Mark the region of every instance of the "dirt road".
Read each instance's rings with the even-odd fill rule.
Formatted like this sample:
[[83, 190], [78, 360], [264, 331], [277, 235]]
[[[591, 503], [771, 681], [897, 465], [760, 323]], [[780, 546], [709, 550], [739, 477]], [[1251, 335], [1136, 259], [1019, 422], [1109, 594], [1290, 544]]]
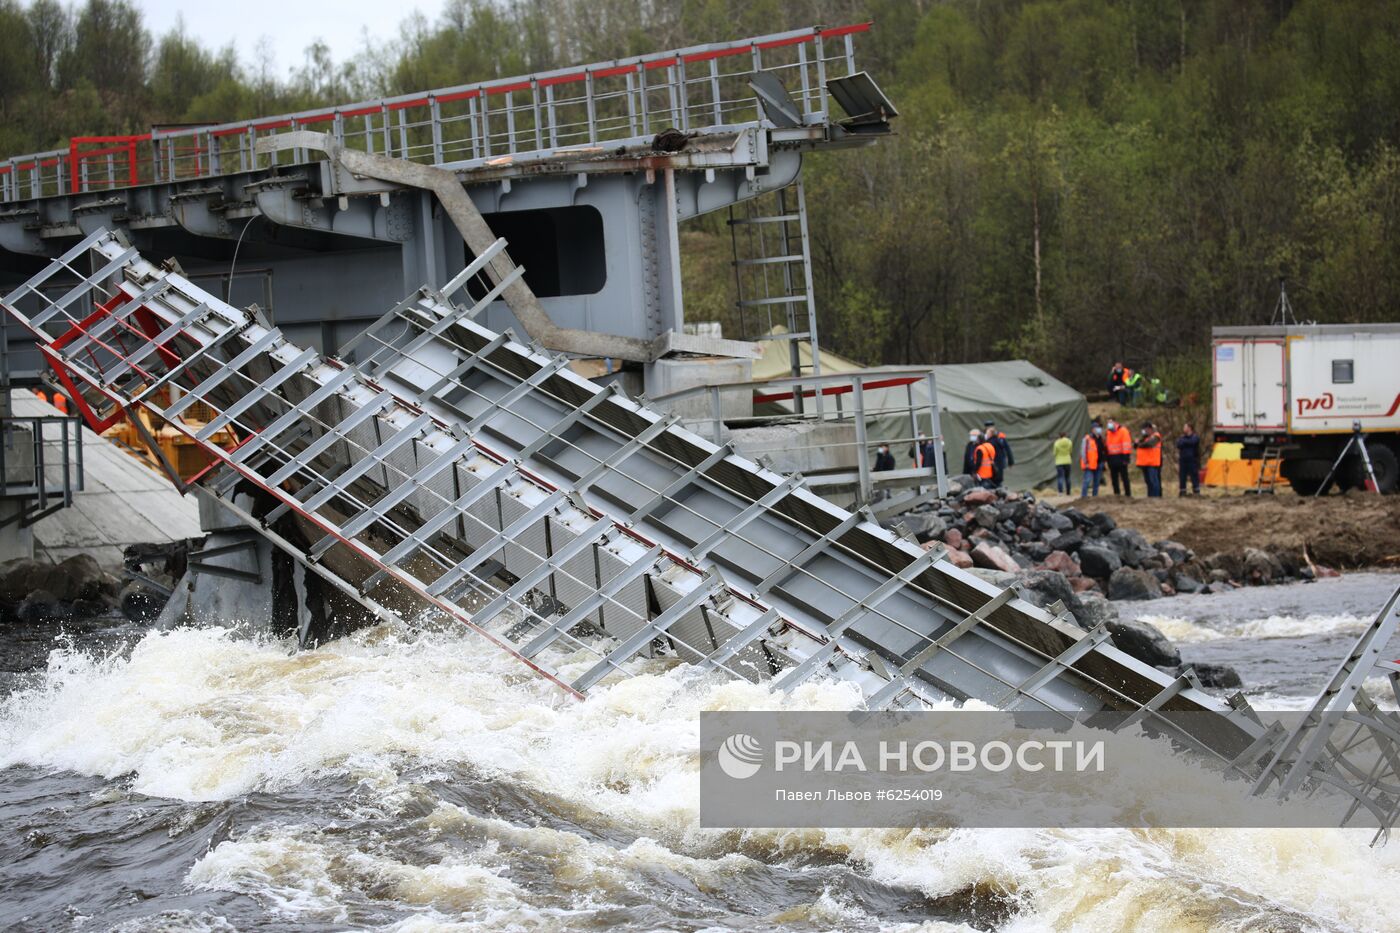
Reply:
[[1074, 505], [1087, 513], [1106, 512], [1120, 524], [1139, 530], [1150, 541], [1175, 539], [1196, 551], [1201, 556], [1248, 547], [1279, 547], [1297, 551], [1306, 547], [1307, 555], [1318, 564], [1341, 569], [1367, 567], [1400, 569], [1400, 497], [1355, 492], [1316, 499], [1304, 498], [1283, 490], [1274, 496], [1215, 495], [1177, 499], [1172, 489], [1168, 497], [1151, 500], [1143, 498], [1121, 499], [1110, 495], [1074, 501]]

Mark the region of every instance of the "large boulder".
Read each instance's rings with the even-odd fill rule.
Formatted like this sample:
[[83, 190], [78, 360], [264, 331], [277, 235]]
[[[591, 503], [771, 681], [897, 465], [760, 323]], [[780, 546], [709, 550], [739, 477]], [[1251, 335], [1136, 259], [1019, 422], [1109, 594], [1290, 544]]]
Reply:
[[998, 546], [984, 541], [973, 548], [971, 555], [974, 565], [981, 568], [1016, 574], [1021, 568], [1006, 550]]
[[95, 559], [84, 553], [67, 558], [58, 564], [48, 564], [37, 561], [23, 561], [15, 564], [0, 586], [0, 598], [16, 600], [36, 591], [45, 591], [51, 594], [60, 602], [69, 603], [79, 598], [92, 599], [100, 598], [107, 587], [109, 575], [105, 574]]
[[1017, 574], [979, 567], [974, 567], [968, 571], [983, 580], [997, 587], [1004, 589], [1013, 587], [1017, 582]]
[[957, 549], [948, 549], [945, 559], [951, 564], [961, 569], [971, 569], [974, 565], [971, 556], [965, 551]]
[[979, 506], [992, 504], [997, 501], [994, 491], [980, 488], [976, 488], [969, 491], [962, 496], [961, 502], [965, 507], [974, 508]]
[[997, 507], [1000, 518], [1005, 521], [1010, 521], [1016, 524], [1024, 522], [1030, 513], [1031, 506], [1026, 500], [1019, 498], [1006, 500]]
[[1117, 621], [1119, 618], [1118, 609], [1099, 593], [1082, 593], [1078, 595], [1079, 603], [1079, 608], [1075, 613], [1076, 618], [1080, 625], [1087, 630], [1093, 629], [1098, 625]]
[[45, 573], [51, 565], [31, 558], [17, 558], [5, 562], [0, 568], [0, 599], [15, 602], [22, 600], [31, 592], [40, 588], [36, 579], [38, 575]]
[[925, 542], [940, 536], [945, 532], [947, 525], [945, 521], [935, 513], [931, 512], [924, 513], [907, 513], [899, 517], [898, 521], [903, 523], [907, 532], [912, 535], [920, 542]]
[[1160, 552], [1167, 554], [1175, 564], [1183, 564], [1194, 559], [1194, 552], [1183, 544], [1170, 540], [1157, 541], [1154, 546]]
[[1046, 539], [1046, 543], [1053, 549], [1070, 553], [1078, 550], [1084, 542], [1083, 535], [1077, 531], [1067, 531]]
[[1047, 608], [1058, 599], [1077, 617], [1080, 610], [1079, 601], [1068, 580], [1063, 574], [1050, 570], [1033, 570], [1021, 575], [1018, 589], [1026, 600], [1041, 608]]
[[974, 514], [974, 519], [978, 525], [989, 530], [995, 528], [999, 520], [999, 516], [998, 509], [993, 505], [989, 504], [985, 504], [978, 507]]
[[39, 589], [30, 593], [20, 603], [15, 612], [16, 617], [20, 622], [35, 623], [62, 618], [69, 614], [65, 611], [56, 595], [46, 590]]
[[1108, 598], [1115, 600], [1143, 600], [1159, 598], [1162, 594], [1160, 581], [1151, 573], [1127, 567], [1121, 567], [1110, 575], [1108, 587]]
[[1205, 583], [1185, 571], [1176, 571], [1172, 577], [1172, 583], [1177, 592], [1183, 594], [1198, 594], [1204, 589]]
[[1122, 651], [1152, 666], [1177, 666], [1182, 663], [1178, 649], [1160, 630], [1148, 623], [1118, 619], [1107, 623], [1114, 644]]
[[132, 622], [147, 622], [155, 620], [160, 614], [167, 601], [166, 597], [156, 593], [136, 582], [132, 582], [123, 589], [117, 602], [123, 615]]
[[[1212, 579], [1241, 580], [1244, 575], [1243, 562], [1239, 554], [1231, 552], [1217, 552], [1205, 558], [1202, 563], [1211, 571]], [[1224, 577], [1217, 577], [1216, 572], [1220, 573]]]
[[1242, 680], [1237, 670], [1231, 666], [1226, 664], [1209, 662], [1192, 662], [1183, 666], [1182, 672], [1193, 670], [1203, 687], [1221, 689], [1242, 687]]
[[1079, 549], [1079, 562], [1081, 571], [1084, 575], [1100, 579], [1107, 579], [1122, 566], [1122, 562], [1116, 550], [1097, 544], [1086, 544]]
[[1086, 528], [1091, 524], [1089, 516], [1073, 506], [1070, 506], [1060, 510], [1061, 514], [1070, 519], [1077, 527]]
[[1055, 550], [1042, 559], [1046, 569], [1062, 574], [1066, 577], [1073, 577], [1081, 574], [1080, 564], [1076, 563], [1070, 555], [1063, 551]]
[[1120, 558], [1125, 565], [1132, 566], [1138, 566], [1145, 559], [1155, 554], [1154, 550], [1148, 543], [1143, 535], [1135, 530], [1126, 528], [1118, 527], [1106, 535], [1104, 540], [1118, 552]]
[[964, 534], [957, 528], [948, 528], [943, 535], [943, 542], [951, 549], [962, 549], [964, 542]]
[[1042, 530], [1047, 532], [1051, 530], [1063, 532], [1072, 530], [1076, 525], [1067, 514], [1042, 510], [1039, 520]]
[[1117, 528], [1116, 521], [1107, 513], [1100, 512], [1089, 516], [1089, 520], [1094, 526], [1100, 535], [1107, 535]]
[[1251, 585], [1264, 585], [1284, 578], [1284, 568], [1277, 557], [1264, 550], [1250, 547], [1243, 550], [1243, 581]]

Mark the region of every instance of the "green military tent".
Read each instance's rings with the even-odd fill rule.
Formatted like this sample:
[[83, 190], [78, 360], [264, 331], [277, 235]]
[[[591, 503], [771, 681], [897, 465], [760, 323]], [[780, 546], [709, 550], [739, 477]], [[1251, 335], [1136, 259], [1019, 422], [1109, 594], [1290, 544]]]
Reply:
[[[1052, 444], [1062, 430], [1076, 444], [1088, 432], [1090, 422], [1085, 396], [1024, 359], [992, 362], [932, 366], [938, 391], [941, 427], [945, 440], [950, 476], [962, 472], [962, 457], [970, 430], [991, 419], [1008, 437], [1016, 463], [1005, 478], [1006, 485], [1020, 490], [1053, 483], [1055, 474]], [[915, 406], [927, 410], [928, 385], [922, 380], [911, 385], [865, 391], [867, 411], [890, 409], [900, 413], [869, 415], [866, 429], [871, 445], [887, 439], [901, 467], [909, 447], [912, 427], [906, 413], [912, 391]], [[764, 358], [754, 364], [754, 379], [778, 378], [790, 375], [787, 343], [771, 340]], [[823, 373], [860, 371], [856, 363], [822, 349], [820, 359]], [[803, 362], [810, 364], [810, 344], [800, 343]], [[931, 431], [926, 413], [918, 427], [927, 434]], [[873, 375], [895, 366], [863, 370]], [[1074, 481], [1078, 489], [1079, 473], [1076, 455]]]

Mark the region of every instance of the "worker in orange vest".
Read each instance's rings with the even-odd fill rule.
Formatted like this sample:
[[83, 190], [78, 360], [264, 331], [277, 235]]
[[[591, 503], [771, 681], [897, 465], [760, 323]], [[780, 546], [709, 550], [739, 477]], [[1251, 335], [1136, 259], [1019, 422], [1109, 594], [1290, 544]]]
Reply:
[[1102, 442], [1102, 427], [1094, 423], [1090, 432], [1082, 438], [1080, 448], [1080, 465], [1082, 473], [1081, 498], [1090, 497], [1090, 486], [1092, 478], [1092, 496], [1098, 497], [1103, 464], [1100, 458], [1100, 446]]
[[65, 395], [56, 391], [53, 396], [52, 404], [56, 408], [63, 414], [68, 414], [69, 410], [68, 401]]
[[1115, 495], [1132, 496], [1129, 475], [1129, 461], [1133, 451], [1133, 442], [1129, 428], [1110, 419], [1107, 424], [1107, 430], [1105, 439], [1107, 451], [1108, 468]]
[[993, 489], [997, 486], [996, 476], [997, 472], [996, 464], [997, 450], [994, 444], [989, 440], [985, 439], [974, 449], [973, 458], [974, 474], [978, 480], [978, 485], [984, 488]]
[[36, 398], [42, 402], [47, 403], [50, 401], [42, 386], [34, 388], [33, 393]]
[[1161, 467], [1162, 437], [1153, 424], [1149, 422], [1141, 428], [1139, 440], [1135, 444], [1137, 465], [1142, 471], [1148, 497], [1160, 498], [1162, 494], [1161, 481]]

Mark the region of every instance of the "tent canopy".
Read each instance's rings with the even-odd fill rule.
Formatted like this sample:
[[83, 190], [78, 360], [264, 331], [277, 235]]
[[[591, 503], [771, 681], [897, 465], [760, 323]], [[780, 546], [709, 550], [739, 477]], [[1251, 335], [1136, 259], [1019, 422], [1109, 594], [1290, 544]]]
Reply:
[[[1076, 443], [1089, 431], [1090, 420], [1085, 396], [1024, 359], [992, 362], [933, 366], [939, 398], [940, 416], [950, 475], [960, 473], [968, 432], [990, 419], [1009, 437], [1016, 463], [1005, 478], [1008, 487], [1024, 489], [1053, 482], [1055, 473], [1052, 444], [1062, 430]], [[927, 413], [928, 387], [923, 381], [911, 385], [865, 391], [867, 434], [872, 445], [886, 439], [902, 467], [914, 428], [907, 413], [912, 392], [914, 407], [923, 409], [917, 430], [932, 433]], [[754, 380], [790, 376], [789, 342], [775, 340], [766, 343], [764, 359], [754, 362]], [[824, 350], [819, 352], [822, 374], [862, 370], [857, 363]], [[800, 341], [799, 349], [803, 364], [811, 364], [810, 342]], [[879, 367], [864, 371], [878, 373]]]

